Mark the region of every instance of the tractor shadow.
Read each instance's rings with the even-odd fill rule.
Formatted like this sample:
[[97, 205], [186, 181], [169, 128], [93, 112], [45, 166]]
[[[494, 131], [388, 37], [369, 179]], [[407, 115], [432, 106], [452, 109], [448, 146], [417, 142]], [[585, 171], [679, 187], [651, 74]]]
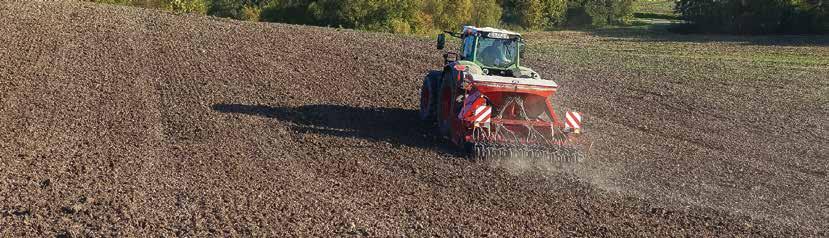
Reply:
[[260, 105], [226, 104], [214, 104], [211, 108], [217, 112], [233, 114], [240, 114], [270, 118], [290, 123], [291, 129], [300, 133], [311, 133], [348, 138], [359, 138], [377, 142], [386, 142], [393, 146], [400, 145], [434, 150], [439, 152], [452, 153], [457, 153], [445, 143], [438, 143], [442, 141], [432, 132], [435, 127], [419, 120], [417, 110], [394, 108], [385, 108], [357, 107], [337, 105], [307, 105], [295, 107], [276, 107]]

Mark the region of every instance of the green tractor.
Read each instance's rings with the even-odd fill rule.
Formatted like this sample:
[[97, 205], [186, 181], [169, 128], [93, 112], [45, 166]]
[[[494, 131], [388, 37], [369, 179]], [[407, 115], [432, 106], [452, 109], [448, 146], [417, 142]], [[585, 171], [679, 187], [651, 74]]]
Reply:
[[[465, 149], [473, 158], [529, 157], [566, 161], [581, 161], [585, 157], [574, 147], [581, 131], [581, 114], [577, 112], [568, 112], [563, 121], [556, 115], [551, 98], [559, 87], [554, 81], [542, 79], [538, 73], [520, 64], [524, 42], [520, 34], [500, 29], [465, 26], [460, 33], [445, 32], [449, 35], [461, 39], [462, 45], [459, 52], [445, 52], [443, 70], [430, 72], [424, 80], [421, 92], [419, 118], [425, 121], [436, 123], [440, 135], [449, 139], [453, 144]], [[438, 37], [437, 48], [443, 51], [446, 43], [446, 33]]]

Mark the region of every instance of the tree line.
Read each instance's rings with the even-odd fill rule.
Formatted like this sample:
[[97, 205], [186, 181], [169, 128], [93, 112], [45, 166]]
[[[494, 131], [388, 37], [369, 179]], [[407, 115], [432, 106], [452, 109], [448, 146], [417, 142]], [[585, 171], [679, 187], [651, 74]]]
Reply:
[[[90, 1], [166, 9], [174, 12], [203, 14], [240, 20], [276, 22], [349, 28], [385, 32], [426, 34], [438, 31], [458, 29], [461, 25], [498, 26], [511, 29], [542, 30], [569, 27], [600, 26], [627, 23], [633, 17], [635, 1], [644, 0], [84, 0]], [[751, 34], [812, 34], [829, 33], [829, 0], [676, 0], [675, 11], [686, 23], [675, 29], [684, 32], [701, 32]]]
[[679, 28], [680, 31], [693, 32], [733, 33], [740, 34], [822, 34], [829, 33], [829, 0], [679, 0], [676, 5], [675, 10], [682, 18], [690, 23]]
[[350, 28], [375, 31], [424, 34], [442, 30], [457, 30], [461, 25], [496, 26], [529, 30], [540, 30], [558, 28], [568, 26], [599, 26], [626, 22], [633, 16], [633, 0], [445, 0], [86, 0], [90, 1], [166, 9], [175, 12], [204, 14], [241, 20], [277, 22], [312, 25]]

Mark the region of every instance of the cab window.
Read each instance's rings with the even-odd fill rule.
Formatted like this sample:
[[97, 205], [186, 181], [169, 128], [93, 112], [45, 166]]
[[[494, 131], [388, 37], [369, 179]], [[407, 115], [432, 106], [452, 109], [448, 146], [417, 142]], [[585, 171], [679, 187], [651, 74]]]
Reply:
[[509, 68], [515, 63], [517, 52], [516, 46], [517, 44], [515, 40], [505, 39], [501, 39], [481, 37], [478, 41], [476, 60], [486, 67], [503, 68]]

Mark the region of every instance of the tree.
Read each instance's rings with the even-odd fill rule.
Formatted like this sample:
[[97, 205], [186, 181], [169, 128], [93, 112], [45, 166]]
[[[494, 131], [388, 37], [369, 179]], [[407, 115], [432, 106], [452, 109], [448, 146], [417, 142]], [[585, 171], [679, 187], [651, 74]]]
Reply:
[[[260, 19], [264, 21], [289, 23], [294, 24], [312, 24], [317, 25], [313, 14], [308, 11], [311, 0], [272, 0], [263, 4]], [[327, 1], [318, 1], [322, 3]]]
[[462, 25], [466, 24], [471, 22], [472, 17], [473, 1], [471, 0], [455, 0], [445, 6], [443, 13], [446, 17], [444, 18], [449, 20], [445, 23], [448, 28], [452, 29], [456, 29]]
[[473, 3], [472, 15], [470, 24], [478, 26], [497, 26], [501, 20], [502, 14], [502, 10], [500, 6], [496, 0], [474, 0]]
[[391, 32], [398, 33], [412, 33], [417, 31], [418, 14], [421, 10], [421, 1], [417, 0], [394, 0], [391, 9], [394, 9], [393, 13], [387, 14], [388, 18], [386, 21]]
[[634, 0], [589, 0], [584, 2], [584, 7], [587, 14], [591, 17], [593, 25], [600, 26], [617, 23], [624, 23], [632, 16], [633, 12], [632, 4]]
[[449, 2], [442, 0], [423, 0], [421, 7], [423, 14], [418, 18], [422, 19], [426, 19], [430, 18], [432, 21], [432, 26], [437, 29], [444, 30], [457, 29], [460, 25], [471, 22], [472, 6], [472, 0], [460, 0]]
[[164, 0], [164, 9], [178, 13], [192, 13], [205, 14], [207, 11], [207, 3], [203, 0]]
[[237, 19], [242, 20], [249, 21], [253, 21], [255, 22], [260, 20], [261, 10], [262, 12], [261, 8], [255, 5], [245, 5], [242, 9], [240, 15]]
[[521, 26], [526, 29], [544, 29], [553, 28], [562, 25], [565, 21], [565, 17], [567, 9], [567, 0], [502, 0], [501, 5], [504, 10], [504, 14], [503, 21], [509, 24]]
[[567, 5], [567, 0], [542, 0], [543, 10], [543, 14], [544, 20], [546, 24], [545, 28], [551, 28], [563, 25], [566, 20]]
[[742, 34], [785, 34], [824, 33], [829, 32], [829, 18], [826, 13], [828, 8], [823, 0], [754, 0], [750, 1], [736, 0], [682, 0], [677, 3], [676, 10], [684, 20], [692, 23], [683, 27], [682, 31], [705, 32], [733, 33]]
[[207, 14], [214, 16], [238, 19], [241, 14], [242, 9], [244, 6], [244, 1], [236, 0], [212, 0], [209, 5], [207, 10]]
[[519, 24], [523, 27], [527, 29], [538, 29], [543, 28], [546, 24], [544, 16], [544, 8], [542, 4], [541, 0], [517, 0], [516, 3], [516, 10], [522, 14], [519, 17]]
[[569, 25], [574, 26], [586, 25], [601, 26], [611, 24], [625, 23], [633, 16], [633, 4], [634, 0], [570, 0], [568, 4], [567, 20]]

